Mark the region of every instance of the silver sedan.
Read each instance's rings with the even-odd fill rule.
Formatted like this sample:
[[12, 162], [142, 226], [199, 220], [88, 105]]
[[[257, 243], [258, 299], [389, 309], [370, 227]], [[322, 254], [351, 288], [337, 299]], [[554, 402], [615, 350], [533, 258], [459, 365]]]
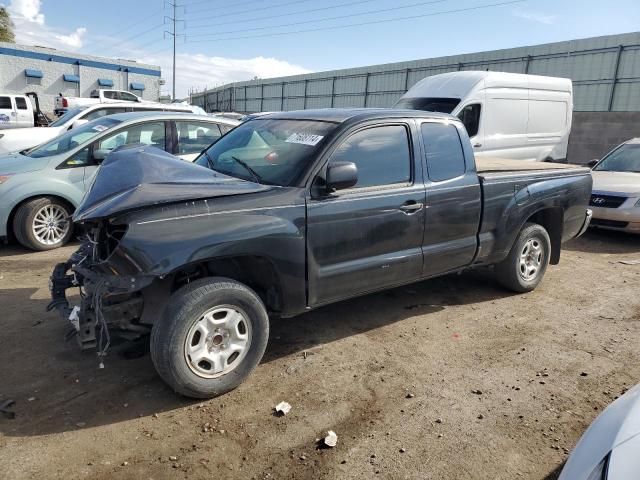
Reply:
[[634, 233], [640, 233], [640, 138], [635, 138], [620, 145], [595, 164], [592, 171], [593, 187], [590, 204], [593, 211], [591, 226]]

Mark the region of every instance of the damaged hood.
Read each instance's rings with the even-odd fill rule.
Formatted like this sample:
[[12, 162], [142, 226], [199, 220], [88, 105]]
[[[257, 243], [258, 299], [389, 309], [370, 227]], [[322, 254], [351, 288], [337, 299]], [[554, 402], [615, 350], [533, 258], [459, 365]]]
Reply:
[[73, 216], [74, 221], [92, 220], [109, 217], [115, 214], [143, 207], [183, 201], [259, 192], [271, 189], [271, 187], [228, 176], [182, 160], [155, 147], [137, 145], [117, 149], [107, 156], [95, 175], [93, 182]]

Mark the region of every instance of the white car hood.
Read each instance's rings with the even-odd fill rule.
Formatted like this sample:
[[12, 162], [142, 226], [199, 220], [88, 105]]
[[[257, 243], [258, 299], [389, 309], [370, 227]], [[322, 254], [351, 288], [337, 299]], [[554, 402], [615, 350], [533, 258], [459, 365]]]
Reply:
[[[580, 439], [566, 464], [558, 480], [586, 480], [590, 474], [595, 468], [611, 451], [640, 434], [640, 383], [630, 390], [606, 408], [593, 422]], [[638, 454], [625, 460], [632, 462], [640, 463]], [[620, 463], [620, 458], [615, 459]]]
[[593, 183], [593, 191], [625, 194], [629, 196], [640, 196], [640, 173], [626, 172], [598, 171], [593, 169], [592, 173]]
[[17, 152], [37, 146], [52, 139], [66, 131], [67, 127], [63, 126], [57, 127], [35, 127], [10, 129], [3, 131], [3, 135], [0, 139], [0, 154], [4, 154], [13, 152]]

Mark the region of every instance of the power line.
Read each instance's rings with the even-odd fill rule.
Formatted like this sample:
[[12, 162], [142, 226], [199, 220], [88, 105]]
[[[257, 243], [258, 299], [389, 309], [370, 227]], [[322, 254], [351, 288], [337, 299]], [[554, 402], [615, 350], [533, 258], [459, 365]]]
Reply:
[[256, 27], [247, 29], [227, 31], [222, 31], [210, 34], [200, 34], [190, 35], [190, 37], [199, 37], [217, 35], [239, 33], [250, 31], [264, 30], [274, 28], [278, 28], [305, 24], [342, 19], [387, 12], [441, 3], [448, 1], [449, 0], [429, 0], [431, 1], [417, 3], [409, 5], [393, 7], [357, 13], [341, 15], [340, 16], [328, 17], [285, 24], [274, 25], [262, 27]]
[[348, 28], [358, 26], [362, 26], [386, 23], [398, 21], [429, 17], [447, 14], [466, 12], [501, 6], [503, 6], [526, 2], [528, 0], [512, 0], [509, 1], [464, 8], [418, 15], [416, 15], [356, 23], [337, 26], [323, 27], [286, 32], [245, 36], [229, 37], [225, 38], [196, 40], [192, 41], [187, 40], [188, 43], [219, 42], [224, 41], [246, 39], [272, 37], [311, 32], [333, 30]]
[[[275, 5], [271, 5], [267, 7], [253, 8], [252, 9], [213, 15], [202, 17], [200, 17], [196, 20], [202, 20], [215, 19], [219, 18], [226, 17], [259, 11], [270, 10], [281, 7], [307, 2], [312, 0], [294, 0], [284, 3]], [[243, 5], [243, 3], [240, 3], [233, 6]], [[253, 3], [251, 2], [245, 2], [248, 3]]]
[[352, 2], [311, 9], [303, 10], [260, 17], [253, 17], [249, 19], [237, 20], [213, 24], [201, 25], [193, 25], [189, 22], [189, 29], [208, 28], [217, 26], [242, 23], [246, 23], [256, 21], [295, 15], [307, 13], [312, 13], [327, 10], [351, 6], [366, 3], [370, 3], [378, 0], [359, 0]]
[[[127, 26], [117, 31], [102, 36], [106, 37], [113, 37], [117, 35], [141, 24], [154, 17], [158, 14], [162, 12], [163, 8], [155, 11], [151, 14], [138, 20], [134, 23]], [[82, 47], [86, 47], [87, 45], [91, 45], [95, 44], [99, 42], [97, 39], [87, 43]], [[110, 48], [112, 47], [107, 47]]]
[[107, 49], [111, 49], [116, 48], [130, 41], [140, 37], [147, 34], [154, 30], [161, 28], [165, 25], [164, 24], [160, 24], [150, 28], [142, 32], [117, 42], [114, 44], [104, 47]]

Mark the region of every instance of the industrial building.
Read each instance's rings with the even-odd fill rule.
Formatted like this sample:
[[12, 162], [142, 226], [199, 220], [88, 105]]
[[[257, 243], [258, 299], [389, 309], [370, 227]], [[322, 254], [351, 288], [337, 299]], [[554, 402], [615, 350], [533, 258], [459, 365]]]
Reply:
[[621, 142], [634, 136], [640, 136], [640, 32], [629, 33], [483, 52], [378, 65], [259, 80], [240, 82], [193, 94], [191, 103], [202, 106], [207, 111], [236, 111], [240, 112], [283, 111], [315, 108], [362, 107], [390, 107], [414, 84], [427, 76], [461, 70], [487, 70], [563, 77], [572, 79], [574, 94], [574, 117], [568, 155], [568, 160], [580, 163], [599, 157]]
[[50, 115], [54, 107], [54, 97], [61, 93], [66, 96], [76, 96], [89, 97], [91, 90], [102, 88], [111, 88], [129, 91], [147, 100], [158, 101], [160, 93], [160, 87], [162, 83], [160, 67], [143, 64], [130, 60], [113, 59], [60, 51], [55, 49], [0, 42], [0, 93], [22, 93], [33, 91], [39, 95], [41, 110]]

